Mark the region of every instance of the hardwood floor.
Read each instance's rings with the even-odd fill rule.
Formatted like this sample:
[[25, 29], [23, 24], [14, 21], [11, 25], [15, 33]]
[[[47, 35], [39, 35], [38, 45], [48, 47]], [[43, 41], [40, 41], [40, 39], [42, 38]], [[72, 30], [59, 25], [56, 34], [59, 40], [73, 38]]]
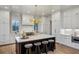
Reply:
[[49, 50], [48, 54], [79, 54], [79, 50], [66, 46], [58, 43], [56, 45], [56, 50], [54, 52], [50, 51]]
[[[56, 46], [56, 48], [54, 52], [50, 51], [49, 50], [48, 54], [79, 54], [79, 50], [71, 48], [67, 46], [60, 44], [57, 43]], [[15, 50], [16, 52], [15, 48], [15, 44], [10, 44], [12, 45], [0, 46], [0, 54], [15, 54]]]
[[15, 54], [15, 50], [16, 52], [15, 48], [15, 44], [12, 44], [8, 45], [0, 46], [0, 54]]

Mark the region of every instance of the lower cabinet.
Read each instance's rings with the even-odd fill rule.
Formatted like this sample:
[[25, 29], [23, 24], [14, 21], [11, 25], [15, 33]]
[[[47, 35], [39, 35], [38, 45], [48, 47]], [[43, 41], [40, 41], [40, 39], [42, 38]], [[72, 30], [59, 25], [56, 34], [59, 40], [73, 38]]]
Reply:
[[76, 43], [72, 42], [71, 48], [72, 47], [79, 50], [79, 43]]
[[66, 40], [64, 35], [57, 35], [56, 38], [56, 42], [60, 43], [65, 45], [66, 44]]
[[11, 45], [6, 45], [0, 46], [0, 54], [15, 54], [16, 52], [15, 44], [9, 44]]
[[57, 42], [64, 45], [77, 49], [79, 49], [79, 44], [77, 43], [72, 42], [71, 36], [69, 35], [60, 35], [56, 36], [56, 42]]

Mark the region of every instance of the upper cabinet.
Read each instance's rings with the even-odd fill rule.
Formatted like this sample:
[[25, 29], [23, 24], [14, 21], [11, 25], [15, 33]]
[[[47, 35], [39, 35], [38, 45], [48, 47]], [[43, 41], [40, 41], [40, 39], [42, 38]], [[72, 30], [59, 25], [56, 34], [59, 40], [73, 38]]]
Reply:
[[63, 14], [63, 27], [66, 28], [71, 28], [71, 24], [72, 26], [71, 21], [71, 12], [69, 11], [64, 11]]
[[[73, 28], [76, 27], [74, 28], [79, 29], [79, 8], [77, 8], [73, 10], [72, 13], [73, 13], [72, 16], [73, 14], [72, 19], [73, 19], [72, 22], [72, 28]], [[73, 26], [74, 26], [75, 27], [73, 27]]]
[[67, 28], [66, 29], [68, 28], [77, 29], [79, 28], [79, 8], [74, 8], [72, 9], [68, 9], [70, 10], [63, 11], [63, 28]]

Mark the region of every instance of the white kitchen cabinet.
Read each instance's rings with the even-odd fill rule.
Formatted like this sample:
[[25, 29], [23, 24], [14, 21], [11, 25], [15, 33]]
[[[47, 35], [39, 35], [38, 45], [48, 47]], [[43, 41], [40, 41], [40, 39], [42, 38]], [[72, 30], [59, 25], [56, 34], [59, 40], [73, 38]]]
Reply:
[[[54, 23], [52, 24], [52, 34], [56, 34], [56, 42], [63, 44], [70, 47], [72, 47], [76, 49], [79, 49], [79, 44], [78, 43], [74, 43], [74, 42], [73, 43], [71, 38], [71, 34], [70, 35], [65, 35], [66, 33], [63, 35], [60, 34], [59, 31], [57, 31], [57, 29], [60, 30], [60, 29], [72, 29], [73, 30], [73, 29], [78, 29], [79, 28], [79, 8], [72, 8], [72, 9], [64, 10], [62, 11], [62, 17], [61, 18], [62, 18], [62, 21], [60, 20], [61, 22], [59, 23], [59, 21], [55, 20], [58, 19], [58, 16], [56, 16], [53, 13], [52, 22]], [[62, 22], [62, 25], [58, 25], [61, 24], [61, 22]], [[63, 25], [63, 27], [62, 28], [61, 27]], [[56, 24], [57, 23], [57, 25]], [[59, 26], [57, 27], [57, 26]], [[60, 13], [61, 13], [61, 12]], [[73, 31], [72, 32], [73, 32]], [[57, 33], [57, 34], [56, 33]]]
[[71, 12], [69, 11], [64, 11], [63, 14], [63, 27], [66, 28], [71, 28]]
[[64, 35], [60, 35], [60, 43], [65, 45], [66, 43], [66, 36]]
[[66, 43], [67, 46], [71, 46], [72, 44], [71, 37], [72, 36], [68, 35], [65, 37]]
[[72, 42], [71, 36], [69, 35], [61, 35], [61, 34], [57, 36], [56, 39], [57, 41], [55, 42], [57, 42], [64, 45], [77, 49], [79, 49], [79, 43], [76, 43]]
[[63, 28], [70, 28], [74, 29], [79, 28], [79, 8], [73, 8], [62, 12], [63, 14], [62, 18], [63, 16]]
[[77, 49], [79, 49], [79, 43], [74, 43], [74, 47]]
[[52, 36], [53, 34], [56, 38], [56, 42], [64, 43], [62, 42], [64, 42], [63, 38], [60, 34], [61, 24], [60, 12], [55, 12], [57, 13], [52, 14]]
[[62, 42], [62, 38], [60, 34], [54, 36], [56, 36], [56, 42], [61, 43], [62, 43], [61, 40]]
[[57, 12], [53, 14], [52, 17], [52, 34], [59, 34], [61, 26], [61, 21], [60, 16], [60, 12]]

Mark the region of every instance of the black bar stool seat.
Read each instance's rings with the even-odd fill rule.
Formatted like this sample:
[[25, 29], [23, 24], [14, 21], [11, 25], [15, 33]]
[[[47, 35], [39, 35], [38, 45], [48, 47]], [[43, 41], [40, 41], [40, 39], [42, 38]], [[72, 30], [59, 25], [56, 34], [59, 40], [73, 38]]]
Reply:
[[25, 44], [25, 46], [24, 46], [26, 49], [26, 53], [29, 54], [31, 53], [31, 47], [34, 45], [30, 44]]

